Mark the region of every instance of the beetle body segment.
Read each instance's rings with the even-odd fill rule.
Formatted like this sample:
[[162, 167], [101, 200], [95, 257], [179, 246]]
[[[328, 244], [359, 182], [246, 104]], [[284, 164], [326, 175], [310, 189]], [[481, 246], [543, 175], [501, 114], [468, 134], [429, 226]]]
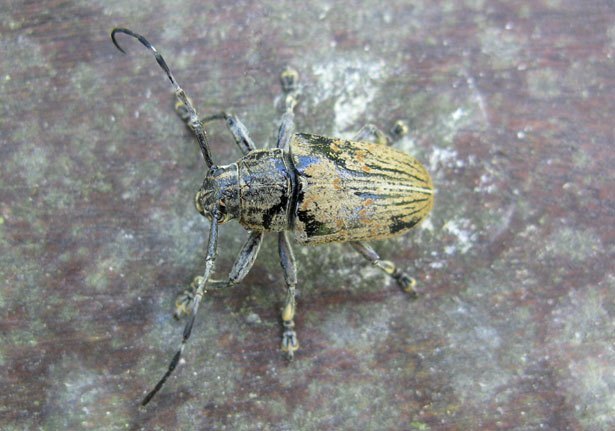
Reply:
[[[293, 230], [298, 243], [312, 245], [333, 242], [363, 241], [386, 238], [406, 232], [426, 218], [433, 205], [433, 190], [431, 178], [421, 163], [411, 156], [382, 144], [353, 141], [307, 134], [294, 134], [290, 142], [289, 152], [280, 149], [254, 150], [233, 164], [216, 168], [210, 172], [196, 199], [209, 198], [200, 205], [207, 208], [218, 202], [224, 211], [223, 221], [236, 217], [247, 230], [279, 232]], [[207, 190], [217, 190], [214, 194]]]
[[295, 181], [294, 169], [288, 156], [282, 149], [272, 149], [268, 150], [255, 150], [246, 155], [237, 162], [239, 167], [240, 201], [240, 216], [239, 221], [246, 229], [254, 231], [273, 231], [278, 232], [289, 230], [293, 220], [293, 192], [296, 188]]
[[290, 154], [297, 173], [298, 183], [297, 205], [295, 211], [294, 234], [299, 243], [316, 244], [381, 239], [404, 233], [425, 219], [433, 205], [433, 189], [431, 179], [424, 166], [413, 157], [385, 145], [366, 142], [359, 142], [308, 134], [296, 134], [291, 141]]

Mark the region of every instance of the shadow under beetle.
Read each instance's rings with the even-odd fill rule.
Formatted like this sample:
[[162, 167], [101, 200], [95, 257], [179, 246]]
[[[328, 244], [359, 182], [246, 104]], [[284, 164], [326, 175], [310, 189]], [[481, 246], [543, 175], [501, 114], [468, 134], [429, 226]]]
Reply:
[[[383, 259], [364, 241], [382, 239], [406, 232], [426, 218], [432, 208], [434, 191], [429, 173], [416, 159], [387, 145], [390, 141], [382, 131], [371, 125], [364, 126], [352, 141], [294, 132], [294, 110], [299, 92], [297, 87], [298, 73], [287, 67], [280, 76], [285, 99], [285, 111], [281, 119], [276, 148], [257, 150], [244, 125], [234, 115], [223, 113], [200, 119], [189, 98], [178, 84], [163, 58], [145, 37], [124, 28], [115, 28], [110, 35], [114, 45], [123, 52], [116, 40], [116, 33], [124, 33], [137, 39], [152, 52], [174, 87], [177, 99], [176, 110], [196, 137], [208, 169], [205, 180], [195, 196], [196, 210], [211, 221], [204, 274], [195, 278], [190, 289], [179, 296], [176, 303], [175, 317], [189, 316], [180, 346], [162, 378], [143, 400], [141, 405], [146, 405], [160, 389], [177, 365], [193, 326], [199, 305], [208, 286], [232, 286], [242, 281], [252, 267], [260, 248], [264, 232], [277, 232], [280, 259], [287, 288], [286, 298], [281, 314], [283, 325], [281, 350], [291, 359], [299, 346], [294, 323], [296, 304], [295, 295], [297, 282], [295, 260], [287, 233], [292, 231], [298, 243], [310, 245], [345, 241], [358, 251], [364, 258], [396, 280], [403, 290], [414, 296], [415, 280], [389, 261]], [[218, 225], [236, 218], [250, 233], [231, 270], [227, 282], [210, 280], [217, 253]], [[213, 164], [204, 124], [215, 120], [224, 121], [243, 155], [237, 162], [224, 166]], [[393, 132], [403, 134], [405, 126], [399, 122]]]

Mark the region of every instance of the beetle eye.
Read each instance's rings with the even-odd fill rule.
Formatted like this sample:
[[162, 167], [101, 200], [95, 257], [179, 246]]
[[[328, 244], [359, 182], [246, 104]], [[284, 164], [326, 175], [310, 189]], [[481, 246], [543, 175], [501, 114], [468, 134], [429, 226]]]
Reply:
[[227, 222], [228, 220], [226, 205], [223, 199], [220, 199], [218, 203], [218, 209], [220, 214], [219, 223], [221, 224]]
[[194, 202], [196, 210], [202, 215], [204, 216], [208, 216], [208, 214], [202, 204], [203, 196], [204, 198], [204, 194], [200, 189], [195, 195]]

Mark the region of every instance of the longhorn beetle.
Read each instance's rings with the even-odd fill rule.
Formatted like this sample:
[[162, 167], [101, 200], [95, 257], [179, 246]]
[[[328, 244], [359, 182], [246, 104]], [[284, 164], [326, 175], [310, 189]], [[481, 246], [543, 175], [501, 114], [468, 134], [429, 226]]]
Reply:
[[[175, 317], [188, 316], [180, 346], [161, 379], [142, 401], [145, 406], [160, 389], [176, 367], [192, 330], [198, 309], [207, 287], [232, 286], [242, 281], [252, 267], [260, 248], [264, 232], [277, 232], [279, 253], [287, 290], [281, 314], [283, 325], [281, 349], [291, 360], [299, 345], [294, 326], [297, 282], [295, 260], [287, 233], [292, 232], [300, 244], [312, 245], [339, 242], [347, 243], [372, 264], [396, 280], [403, 290], [414, 296], [415, 280], [389, 261], [383, 259], [364, 241], [383, 239], [406, 232], [426, 218], [432, 208], [434, 192], [430, 176], [422, 164], [412, 157], [388, 146], [389, 140], [384, 132], [371, 125], [364, 126], [352, 140], [347, 140], [294, 132], [294, 110], [299, 92], [297, 85], [298, 72], [288, 67], [280, 75], [285, 105], [279, 128], [276, 148], [257, 150], [244, 125], [235, 116], [225, 112], [200, 119], [189, 98], [177, 82], [163, 58], [147, 39], [125, 28], [115, 28], [110, 35], [114, 45], [123, 52], [116, 39], [118, 32], [132, 36], [151, 51], [173, 85], [177, 99], [176, 109], [196, 138], [208, 169], [205, 179], [194, 199], [197, 211], [210, 220], [210, 227], [204, 273], [194, 278], [190, 288], [177, 298]], [[250, 233], [242, 248], [225, 282], [210, 280], [217, 253], [218, 225], [236, 218]], [[206, 123], [216, 120], [224, 121], [243, 155], [237, 162], [222, 166], [216, 165], [212, 158], [205, 128]], [[404, 125], [399, 122], [396, 127], [398, 134], [403, 133]]]

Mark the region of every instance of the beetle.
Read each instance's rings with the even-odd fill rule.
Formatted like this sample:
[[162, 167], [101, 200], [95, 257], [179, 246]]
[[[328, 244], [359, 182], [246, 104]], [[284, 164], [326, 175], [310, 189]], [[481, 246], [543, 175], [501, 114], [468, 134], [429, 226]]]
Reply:
[[[114, 28], [111, 34], [112, 43], [125, 54], [115, 38], [119, 32], [133, 37], [151, 51], [171, 82], [177, 99], [176, 110], [195, 136], [207, 167], [207, 174], [194, 199], [196, 210], [211, 222], [203, 274], [194, 278], [190, 288], [181, 294], [176, 301], [175, 317], [188, 316], [180, 346], [161, 379], [142, 401], [145, 406], [161, 388], [176, 367], [192, 330], [199, 306], [208, 287], [232, 286], [242, 281], [253, 265], [266, 232], [277, 233], [280, 260], [286, 285], [286, 296], [281, 312], [283, 326], [281, 349], [291, 360], [299, 345], [294, 323], [297, 281], [295, 260], [289, 239], [291, 231], [299, 244], [316, 245], [337, 242], [348, 243], [372, 264], [396, 280], [403, 290], [415, 297], [415, 280], [390, 261], [382, 259], [365, 241], [378, 240], [405, 233], [425, 219], [433, 208], [434, 190], [430, 176], [422, 164], [414, 158], [387, 145], [390, 141], [384, 132], [372, 125], [364, 126], [352, 140], [348, 140], [295, 132], [294, 111], [299, 93], [297, 71], [287, 67], [280, 76], [285, 108], [279, 126], [276, 149], [257, 149], [246, 128], [235, 115], [224, 112], [200, 119], [185, 91], [179, 85], [164, 59], [150, 42], [141, 35], [125, 28]], [[241, 249], [226, 281], [211, 280], [217, 253], [218, 225], [234, 219], [249, 231], [249, 237]], [[213, 163], [205, 127], [207, 122], [223, 120], [243, 155], [237, 162], [222, 166]], [[396, 125], [399, 136], [405, 130], [402, 122]]]

